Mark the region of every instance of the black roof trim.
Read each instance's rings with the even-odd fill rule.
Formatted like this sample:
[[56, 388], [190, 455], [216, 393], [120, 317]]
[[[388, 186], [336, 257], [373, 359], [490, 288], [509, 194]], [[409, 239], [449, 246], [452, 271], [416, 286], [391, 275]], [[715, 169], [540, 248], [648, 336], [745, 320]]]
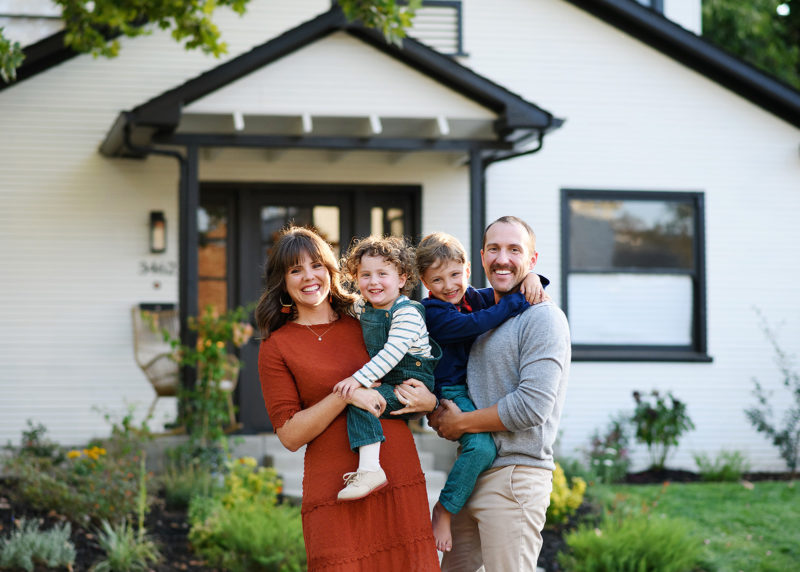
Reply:
[[800, 91], [795, 89], [738, 58], [669, 20], [656, 12], [631, 0], [565, 0], [654, 48], [668, 56], [742, 96], [795, 126], [800, 127]]
[[328, 11], [235, 58], [137, 106], [132, 111], [137, 124], [151, 126], [163, 131], [177, 127], [182, 107], [296, 50], [338, 31], [343, 31], [363, 41], [475, 101], [499, 113], [503, 117], [497, 131], [504, 135], [516, 129], [533, 129], [548, 131], [560, 126], [563, 122], [544, 110], [444, 55], [411, 38], [404, 38], [402, 48], [388, 44], [380, 33], [356, 23], [348, 22], [338, 5]]

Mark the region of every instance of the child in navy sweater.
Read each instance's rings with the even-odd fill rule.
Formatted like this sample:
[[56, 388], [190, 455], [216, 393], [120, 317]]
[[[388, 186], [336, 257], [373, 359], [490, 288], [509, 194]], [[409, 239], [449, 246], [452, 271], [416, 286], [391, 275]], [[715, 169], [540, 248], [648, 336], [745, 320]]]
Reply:
[[[468, 285], [470, 269], [464, 248], [456, 238], [445, 233], [434, 233], [423, 238], [416, 250], [417, 272], [431, 295], [422, 301], [426, 311], [426, 324], [430, 335], [442, 348], [442, 357], [434, 372], [435, 380], [434, 392], [439, 399], [450, 399], [463, 411], [474, 411], [475, 407], [469, 397], [466, 382], [467, 361], [473, 341], [480, 335], [498, 326], [507, 319], [525, 310], [532, 303], [539, 303], [545, 296], [541, 283], [548, 284], [547, 279], [530, 272], [524, 280], [519, 293], [503, 297], [496, 305], [492, 288], [477, 290]], [[466, 433], [459, 439], [460, 452], [433, 509], [432, 520], [437, 549], [446, 552], [452, 548], [451, 517], [461, 509], [469, 498], [478, 476], [492, 464], [496, 455], [496, 449], [492, 436], [487, 433]]]

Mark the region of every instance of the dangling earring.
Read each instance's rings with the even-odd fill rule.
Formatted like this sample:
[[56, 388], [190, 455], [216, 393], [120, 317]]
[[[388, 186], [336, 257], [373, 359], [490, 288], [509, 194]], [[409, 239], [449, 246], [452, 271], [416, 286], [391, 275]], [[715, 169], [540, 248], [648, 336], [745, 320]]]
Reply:
[[329, 293], [329, 303], [332, 303], [333, 301], [332, 293]]
[[290, 297], [290, 303], [287, 304], [283, 302], [282, 296], [283, 294], [282, 292], [279, 296], [279, 301], [282, 307], [280, 311], [280, 312], [284, 314], [288, 314], [291, 313], [293, 304], [293, 299], [292, 301]]

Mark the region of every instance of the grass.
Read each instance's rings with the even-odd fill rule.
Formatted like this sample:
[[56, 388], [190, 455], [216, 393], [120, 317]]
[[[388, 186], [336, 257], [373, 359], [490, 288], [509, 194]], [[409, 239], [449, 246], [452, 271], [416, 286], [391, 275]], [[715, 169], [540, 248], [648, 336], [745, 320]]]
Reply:
[[592, 500], [606, 507], [648, 507], [651, 512], [690, 521], [694, 527], [694, 533], [700, 536], [705, 543], [704, 569], [709, 571], [784, 572], [797, 569], [800, 561], [800, 481], [760, 481], [746, 486], [739, 483], [673, 483], [666, 485], [596, 485], [589, 488], [586, 493]]

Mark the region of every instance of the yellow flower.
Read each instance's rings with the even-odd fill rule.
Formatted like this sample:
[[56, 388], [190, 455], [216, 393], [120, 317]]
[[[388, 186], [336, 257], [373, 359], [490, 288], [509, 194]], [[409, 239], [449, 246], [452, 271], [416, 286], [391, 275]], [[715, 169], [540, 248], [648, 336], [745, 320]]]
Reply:
[[77, 458], [81, 456], [81, 452], [77, 450], [70, 450], [67, 454], [67, 458], [69, 459], [73, 459]]
[[220, 341], [219, 340], [216, 344], [217, 347], [221, 349], [225, 347], [225, 346], [224, 342]]

